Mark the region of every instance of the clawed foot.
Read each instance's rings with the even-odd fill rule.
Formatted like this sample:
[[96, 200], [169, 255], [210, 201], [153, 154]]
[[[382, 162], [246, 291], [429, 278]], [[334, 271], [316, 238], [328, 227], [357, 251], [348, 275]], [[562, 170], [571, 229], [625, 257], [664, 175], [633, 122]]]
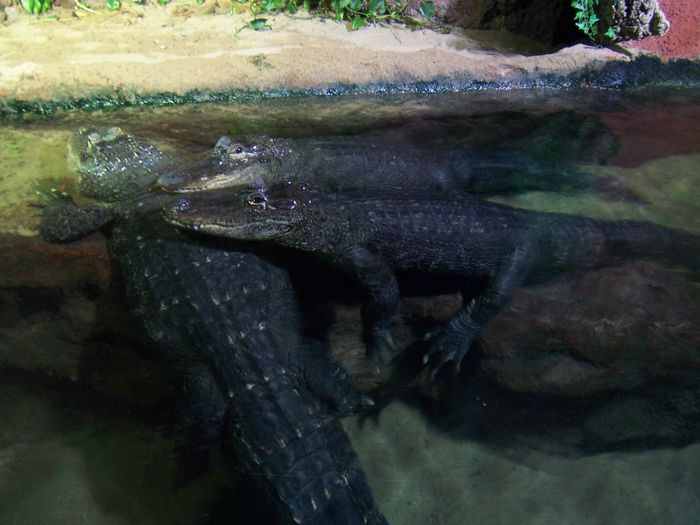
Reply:
[[47, 191], [35, 191], [36, 198], [28, 203], [29, 206], [35, 209], [34, 216], [43, 220], [39, 226], [39, 232], [41, 236], [45, 241], [52, 242], [63, 240], [63, 232], [67, 220], [79, 209], [67, 193], [54, 189]]
[[357, 390], [352, 384], [345, 370], [339, 365], [335, 365], [331, 380], [333, 385], [333, 390], [328, 392], [330, 401], [336, 410], [342, 414], [348, 414], [356, 412], [362, 409], [374, 406], [375, 403], [373, 399]]
[[68, 194], [55, 188], [51, 188], [49, 191], [41, 190], [36, 190], [34, 199], [28, 202], [28, 206], [35, 209], [34, 215], [38, 217], [43, 217], [54, 212], [68, 208], [75, 209], [77, 206]]
[[370, 366], [375, 375], [380, 373], [380, 364], [386, 365], [391, 361], [395, 347], [392, 335], [387, 327], [374, 327], [369, 332], [367, 336], [367, 353]]
[[431, 366], [430, 378], [433, 382], [440, 371], [447, 365], [452, 366], [454, 375], [459, 375], [461, 372], [462, 361], [472, 343], [472, 338], [467, 337], [463, 334], [447, 328], [441, 328], [426, 334], [424, 340], [430, 341], [430, 347], [423, 357], [423, 364]]

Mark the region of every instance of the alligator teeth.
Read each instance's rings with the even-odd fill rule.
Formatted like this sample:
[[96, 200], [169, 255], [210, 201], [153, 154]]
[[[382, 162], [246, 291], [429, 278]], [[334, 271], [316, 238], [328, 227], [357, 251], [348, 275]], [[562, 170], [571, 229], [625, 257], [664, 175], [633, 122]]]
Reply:
[[312, 497], [311, 499], [311, 503], [313, 511], [316, 511], [318, 507], [315, 500]]
[[227, 334], [226, 338], [228, 342], [230, 345], [234, 345], [235, 343], [234, 339], [233, 338], [230, 334]]
[[300, 429], [295, 429], [295, 432], [298, 438], [302, 438], [302, 433]]
[[331, 498], [331, 494], [329, 490], [326, 488], [324, 488], [324, 495], [325, 495], [327, 499], [329, 499]]
[[211, 297], [212, 303], [217, 306], [220, 305], [220, 300], [217, 296], [212, 294]]
[[250, 383], [246, 384], [246, 386], [247, 390], [251, 390], [253, 389], [255, 385], [251, 383]]

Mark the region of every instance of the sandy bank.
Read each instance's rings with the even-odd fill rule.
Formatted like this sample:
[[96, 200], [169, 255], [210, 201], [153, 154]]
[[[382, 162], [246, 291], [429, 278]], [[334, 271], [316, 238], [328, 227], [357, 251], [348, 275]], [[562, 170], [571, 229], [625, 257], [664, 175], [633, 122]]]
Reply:
[[553, 54], [534, 56], [496, 53], [459, 31], [445, 34], [396, 26], [372, 26], [351, 32], [344, 23], [279, 15], [269, 20], [274, 30], [256, 31], [241, 28], [250, 17], [226, 14], [197, 14], [183, 4], [165, 7], [131, 6], [128, 11], [90, 15], [78, 19], [65, 10], [57, 21], [39, 20], [10, 11], [10, 22], [0, 28], [0, 99], [47, 100], [117, 92], [144, 95], [166, 92], [180, 94], [193, 90], [223, 92], [235, 89], [270, 90], [291, 88], [308, 89], [338, 84], [401, 83], [463, 78], [488, 82], [501, 82], [539, 74], [562, 75], [611, 60], [625, 60], [624, 56], [609, 50], [579, 45]]

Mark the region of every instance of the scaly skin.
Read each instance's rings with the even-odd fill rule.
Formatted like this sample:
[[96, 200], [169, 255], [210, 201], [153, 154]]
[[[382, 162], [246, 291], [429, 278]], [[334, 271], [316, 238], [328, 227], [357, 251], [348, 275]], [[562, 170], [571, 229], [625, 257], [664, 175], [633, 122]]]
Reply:
[[416, 192], [450, 192], [501, 193], [534, 190], [579, 190], [592, 188], [595, 184], [594, 176], [576, 171], [569, 166], [558, 166], [540, 161], [516, 151], [475, 152], [461, 148], [410, 148], [401, 143], [364, 137], [345, 136], [289, 139], [256, 136], [238, 140], [222, 137], [208, 157], [189, 165], [164, 172], [157, 182], [164, 190], [175, 193], [187, 193], [250, 184], [258, 180], [268, 184], [294, 179], [310, 180], [334, 191], [367, 190], [397, 193]]
[[431, 360], [434, 374], [451, 361], [459, 372], [461, 360], [483, 327], [509, 300], [514, 290], [522, 284], [542, 280], [565, 271], [610, 265], [629, 257], [659, 257], [697, 269], [700, 265], [700, 239], [682, 232], [647, 223], [628, 221], [599, 221], [566, 215], [527, 211], [496, 204], [466, 195], [456, 199], [434, 200], [380, 196], [369, 197], [328, 193], [305, 183], [290, 183], [240, 192], [222, 191], [191, 195], [165, 211], [166, 219], [179, 226], [220, 236], [246, 240], [262, 240], [320, 255], [354, 274], [366, 291], [363, 315], [369, 356], [376, 362], [393, 345], [388, 326], [398, 307], [399, 292], [395, 271], [410, 270], [454, 276], [456, 288], [464, 288], [475, 279], [488, 280], [488, 287], [434, 335], [425, 361]]
[[[252, 483], [266, 492], [277, 523], [324, 524], [329, 523], [386, 524], [375, 504], [351, 445], [331, 407], [349, 412], [367, 401], [353, 389], [344, 371], [326, 357], [319, 345], [301, 340], [295, 296], [287, 272], [256, 255], [196, 241], [163, 222], [159, 209], [169, 198], [146, 191], [155, 173], [171, 160], [156, 161], [161, 153], [142, 158], [143, 146], [131, 137], [116, 148], [113, 132], [92, 132], [94, 144], [106, 143], [85, 157], [90, 161], [82, 163], [80, 187], [104, 188], [102, 208], [111, 212], [113, 221], [110, 250], [122, 269], [134, 315], [161, 350], [165, 362], [179, 373], [182, 392], [176, 449], [179, 457], [179, 482], [183, 484], [206, 467], [211, 447], [223, 438], [236, 452], [235, 456]], [[60, 222], [52, 222], [52, 207], [42, 230], [51, 239], [72, 239], [88, 233], [90, 218], [96, 216], [92, 229], [105, 225], [105, 216], [64, 202], [58, 206]], [[98, 168], [124, 164], [117, 173]]]

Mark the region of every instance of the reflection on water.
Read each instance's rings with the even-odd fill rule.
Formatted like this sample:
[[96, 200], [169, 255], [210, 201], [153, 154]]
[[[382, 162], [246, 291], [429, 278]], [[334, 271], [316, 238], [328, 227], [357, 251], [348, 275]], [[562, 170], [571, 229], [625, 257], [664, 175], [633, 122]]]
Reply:
[[[110, 272], [101, 237], [65, 247], [51, 247], [31, 237], [38, 222], [25, 206], [35, 188], [54, 186], [74, 193], [74, 176], [65, 165], [65, 146], [77, 126], [99, 124], [117, 125], [187, 162], [203, 158], [221, 135], [288, 137], [303, 154], [293, 167], [281, 162], [279, 175], [301, 176], [305, 165], [323, 178], [325, 158], [337, 178], [356, 163], [363, 167], [353, 182], [376, 193], [399, 185], [407, 192], [477, 191], [483, 198], [516, 207], [612, 220], [631, 219], [656, 223], [700, 235], [700, 92], [651, 91], [629, 96], [605, 93], [526, 93], [268, 102], [264, 104], [78, 115], [0, 128], [0, 209], [4, 262], [0, 264], [0, 366], [4, 367], [0, 400], [0, 523], [222, 523], [243, 512], [253, 520], [260, 502], [244, 492], [245, 478], [232, 474], [217, 454], [208, 474], [177, 490], [172, 449], [173, 385], [152, 347], [127, 314], [122, 281], [117, 271]], [[377, 409], [343, 419], [378, 504], [390, 523], [463, 523], [466, 519], [488, 523], [691, 523], [699, 513], [700, 360], [700, 288], [692, 271], [657, 260], [631, 259], [620, 265], [566, 274], [520, 289], [481, 333], [478, 344], [468, 355], [460, 381], [430, 382], [422, 368], [420, 335], [457, 311], [462, 301], [449, 282], [434, 299], [426, 299], [423, 275], [400, 282], [406, 297], [390, 328], [400, 352], [378, 377], [370, 373], [364, 358], [359, 306], [362, 292], [341, 274], [315, 262], [291, 272], [304, 303], [308, 331], [325, 339], [359, 386], [377, 399]], [[371, 154], [346, 155], [351, 143], [361, 152], [365, 141], [393, 148], [405, 164], [387, 162], [373, 173]], [[468, 169], [479, 180], [498, 172], [483, 186], [466, 184], [463, 175]], [[468, 163], [453, 162], [452, 154], [469, 151]]]

